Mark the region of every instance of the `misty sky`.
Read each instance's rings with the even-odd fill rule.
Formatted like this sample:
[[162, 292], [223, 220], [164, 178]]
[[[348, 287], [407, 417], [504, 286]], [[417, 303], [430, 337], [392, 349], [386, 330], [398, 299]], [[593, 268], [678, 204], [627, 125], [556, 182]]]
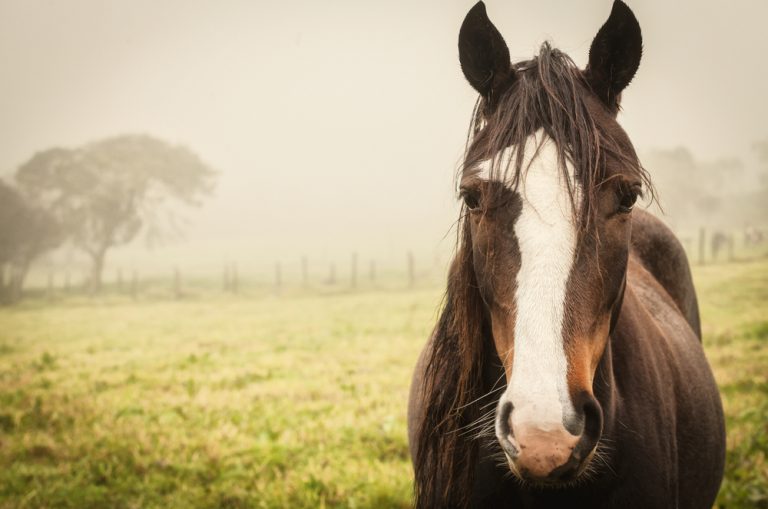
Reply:
[[[443, 240], [456, 216], [453, 176], [462, 148], [475, 95], [460, 73], [456, 47], [459, 25], [473, 1], [333, 1], [237, 2], [68, 0], [64, 2], [0, 0], [0, 173], [7, 176], [36, 151], [54, 146], [73, 146], [120, 133], [146, 133], [189, 146], [221, 173], [216, 195], [201, 210], [186, 214], [191, 224], [184, 243], [152, 251], [128, 250], [112, 259], [129, 265], [150, 257], [188, 258], [192, 264], [226, 259], [267, 261], [309, 253], [325, 260], [353, 252], [395, 260], [408, 248], [425, 256], [451, 245], [453, 236]], [[752, 142], [768, 137], [766, 1], [638, 0], [630, 3], [644, 31], [644, 56], [637, 77], [625, 93], [621, 121], [640, 151], [686, 145], [702, 160], [737, 155], [750, 164]], [[531, 57], [546, 38], [584, 66], [590, 42], [610, 11], [610, 0], [488, 0], [488, 14], [505, 37], [514, 60]]]

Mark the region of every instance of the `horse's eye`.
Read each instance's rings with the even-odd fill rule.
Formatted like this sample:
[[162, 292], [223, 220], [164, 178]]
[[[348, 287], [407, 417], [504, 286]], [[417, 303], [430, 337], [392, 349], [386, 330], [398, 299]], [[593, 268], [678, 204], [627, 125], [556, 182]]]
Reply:
[[470, 210], [476, 210], [479, 206], [480, 199], [479, 197], [479, 193], [477, 190], [465, 189], [461, 191], [461, 196], [466, 206]]
[[619, 207], [617, 212], [625, 214], [631, 212], [636, 201], [640, 193], [640, 189], [639, 186], [632, 186], [621, 190]]

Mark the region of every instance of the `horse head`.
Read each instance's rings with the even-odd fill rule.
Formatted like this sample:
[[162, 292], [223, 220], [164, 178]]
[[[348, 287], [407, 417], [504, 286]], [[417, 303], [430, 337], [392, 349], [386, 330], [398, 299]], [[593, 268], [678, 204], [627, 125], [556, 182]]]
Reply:
[[629, 248], [632, 207], [649, 183], [630, 141], [616, 120], [622, 90], [630, 83], [639, 65], [642, 45], [639, 25], [627, 5], [616, 0], [610, 15], [591, 44], [587, 69], [579, 70], [568, 56], [544, 43], [538, 57], [512, 64], [506, 43], [488, 17], [482, 1], [468, 12], [459, 34], [460, 67], [472, 87], [480, 94], [459, 178], [463, 209], [465, 265], [455, 269], [471, 272], [477, 292], [495, 350], [503, 366], [506, 385], [495, 409], [495, 434], [512, 472], [524, 481], [547, 484], [574, 481], [587, 470], [599, 442], [603, 426], [603, 410], [594, 393], [594, 379], [623, 297]]

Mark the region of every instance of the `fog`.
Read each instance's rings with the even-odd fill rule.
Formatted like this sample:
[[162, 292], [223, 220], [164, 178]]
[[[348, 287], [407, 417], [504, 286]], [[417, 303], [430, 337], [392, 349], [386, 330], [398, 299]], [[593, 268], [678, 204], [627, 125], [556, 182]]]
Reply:
[[[0, 173], [8, 178], [37, 151], [56, 146], [73, 147], [123, 133], [146, 133], [190, 148], [218, 172], [215, 193], [198, 208], [183, 212], [186, 226], [183, 238], [147, 249], [144, 236], [109, 253], [108, 266], [216, 270], [230, 260], [252, 271], [270, 271], [276, 261], [297, 264], [302, 255], [320, 263], [348, 259], [352, 252], [385, 265], [404, 263], [406, 251], [414, 251], [416, 259], [445, 264], [453, 244], [452, 226], [458, 213], [454, 180], [476, 94], [460, 74], [456, 45], [459, 26], [472, 1], [302, 2], [83, 1], [52, 2], [0, 1], [0, 51], [2, 91], [0, 95]], [[768, 139], [768, 68], [765, 64], [767, 3], [755, 1], [641, 1], [629, 2], [643, 28], [644, 56], [636, 78], [624, 94], [620, 118], [652, 176], [658, 178], [661, 204], [672, 194], [678, 201], [698, 169], [725, 164], [734, 175], [722, 197], [757, 191], [768, 163], [760, 161], [754, 143]], [[610, 11], [610, 0], [487, 1], [489, 15], [506, 39], [514, 61], [531, 57], [546, 39], [584, 66], [590, 42]], [[683, 178], [662, 173], [676, 169], [663, 154], [683, 148], [693, 160]], [[691, 227], [697, 218], [671, 219], [678, 228]], [[78, 256], [65, 248], [57, 260], [73, 261]], [[767, 223], [765, 207], [753, 221]], [[707, 225], [718, 217], [701, 218]]]

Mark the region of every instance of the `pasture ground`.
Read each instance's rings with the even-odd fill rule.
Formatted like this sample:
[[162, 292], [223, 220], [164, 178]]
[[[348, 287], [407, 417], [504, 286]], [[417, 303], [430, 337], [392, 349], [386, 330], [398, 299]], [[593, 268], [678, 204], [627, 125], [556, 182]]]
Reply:
[[[442, 291], [437, 287], [404, 291], [383, 290], [331, 295], [297, 295], [278, 298], [196, 295], [181, 301], [106, 299], [99, 301], [72, 298], [51, 304], [40, 298], [0, 312], [0, 508], [67, 507], [77, 508], [202, 507], [409, 507], [412, 478], [407, 450], [405, 406], [413, 363], [437, 316]], [[727, 475], [717, 504], [721, 508], [768, 507], [768, 259], [694, 268], [702, 311], [706, 349], [722, 391], [728, 420]]]

